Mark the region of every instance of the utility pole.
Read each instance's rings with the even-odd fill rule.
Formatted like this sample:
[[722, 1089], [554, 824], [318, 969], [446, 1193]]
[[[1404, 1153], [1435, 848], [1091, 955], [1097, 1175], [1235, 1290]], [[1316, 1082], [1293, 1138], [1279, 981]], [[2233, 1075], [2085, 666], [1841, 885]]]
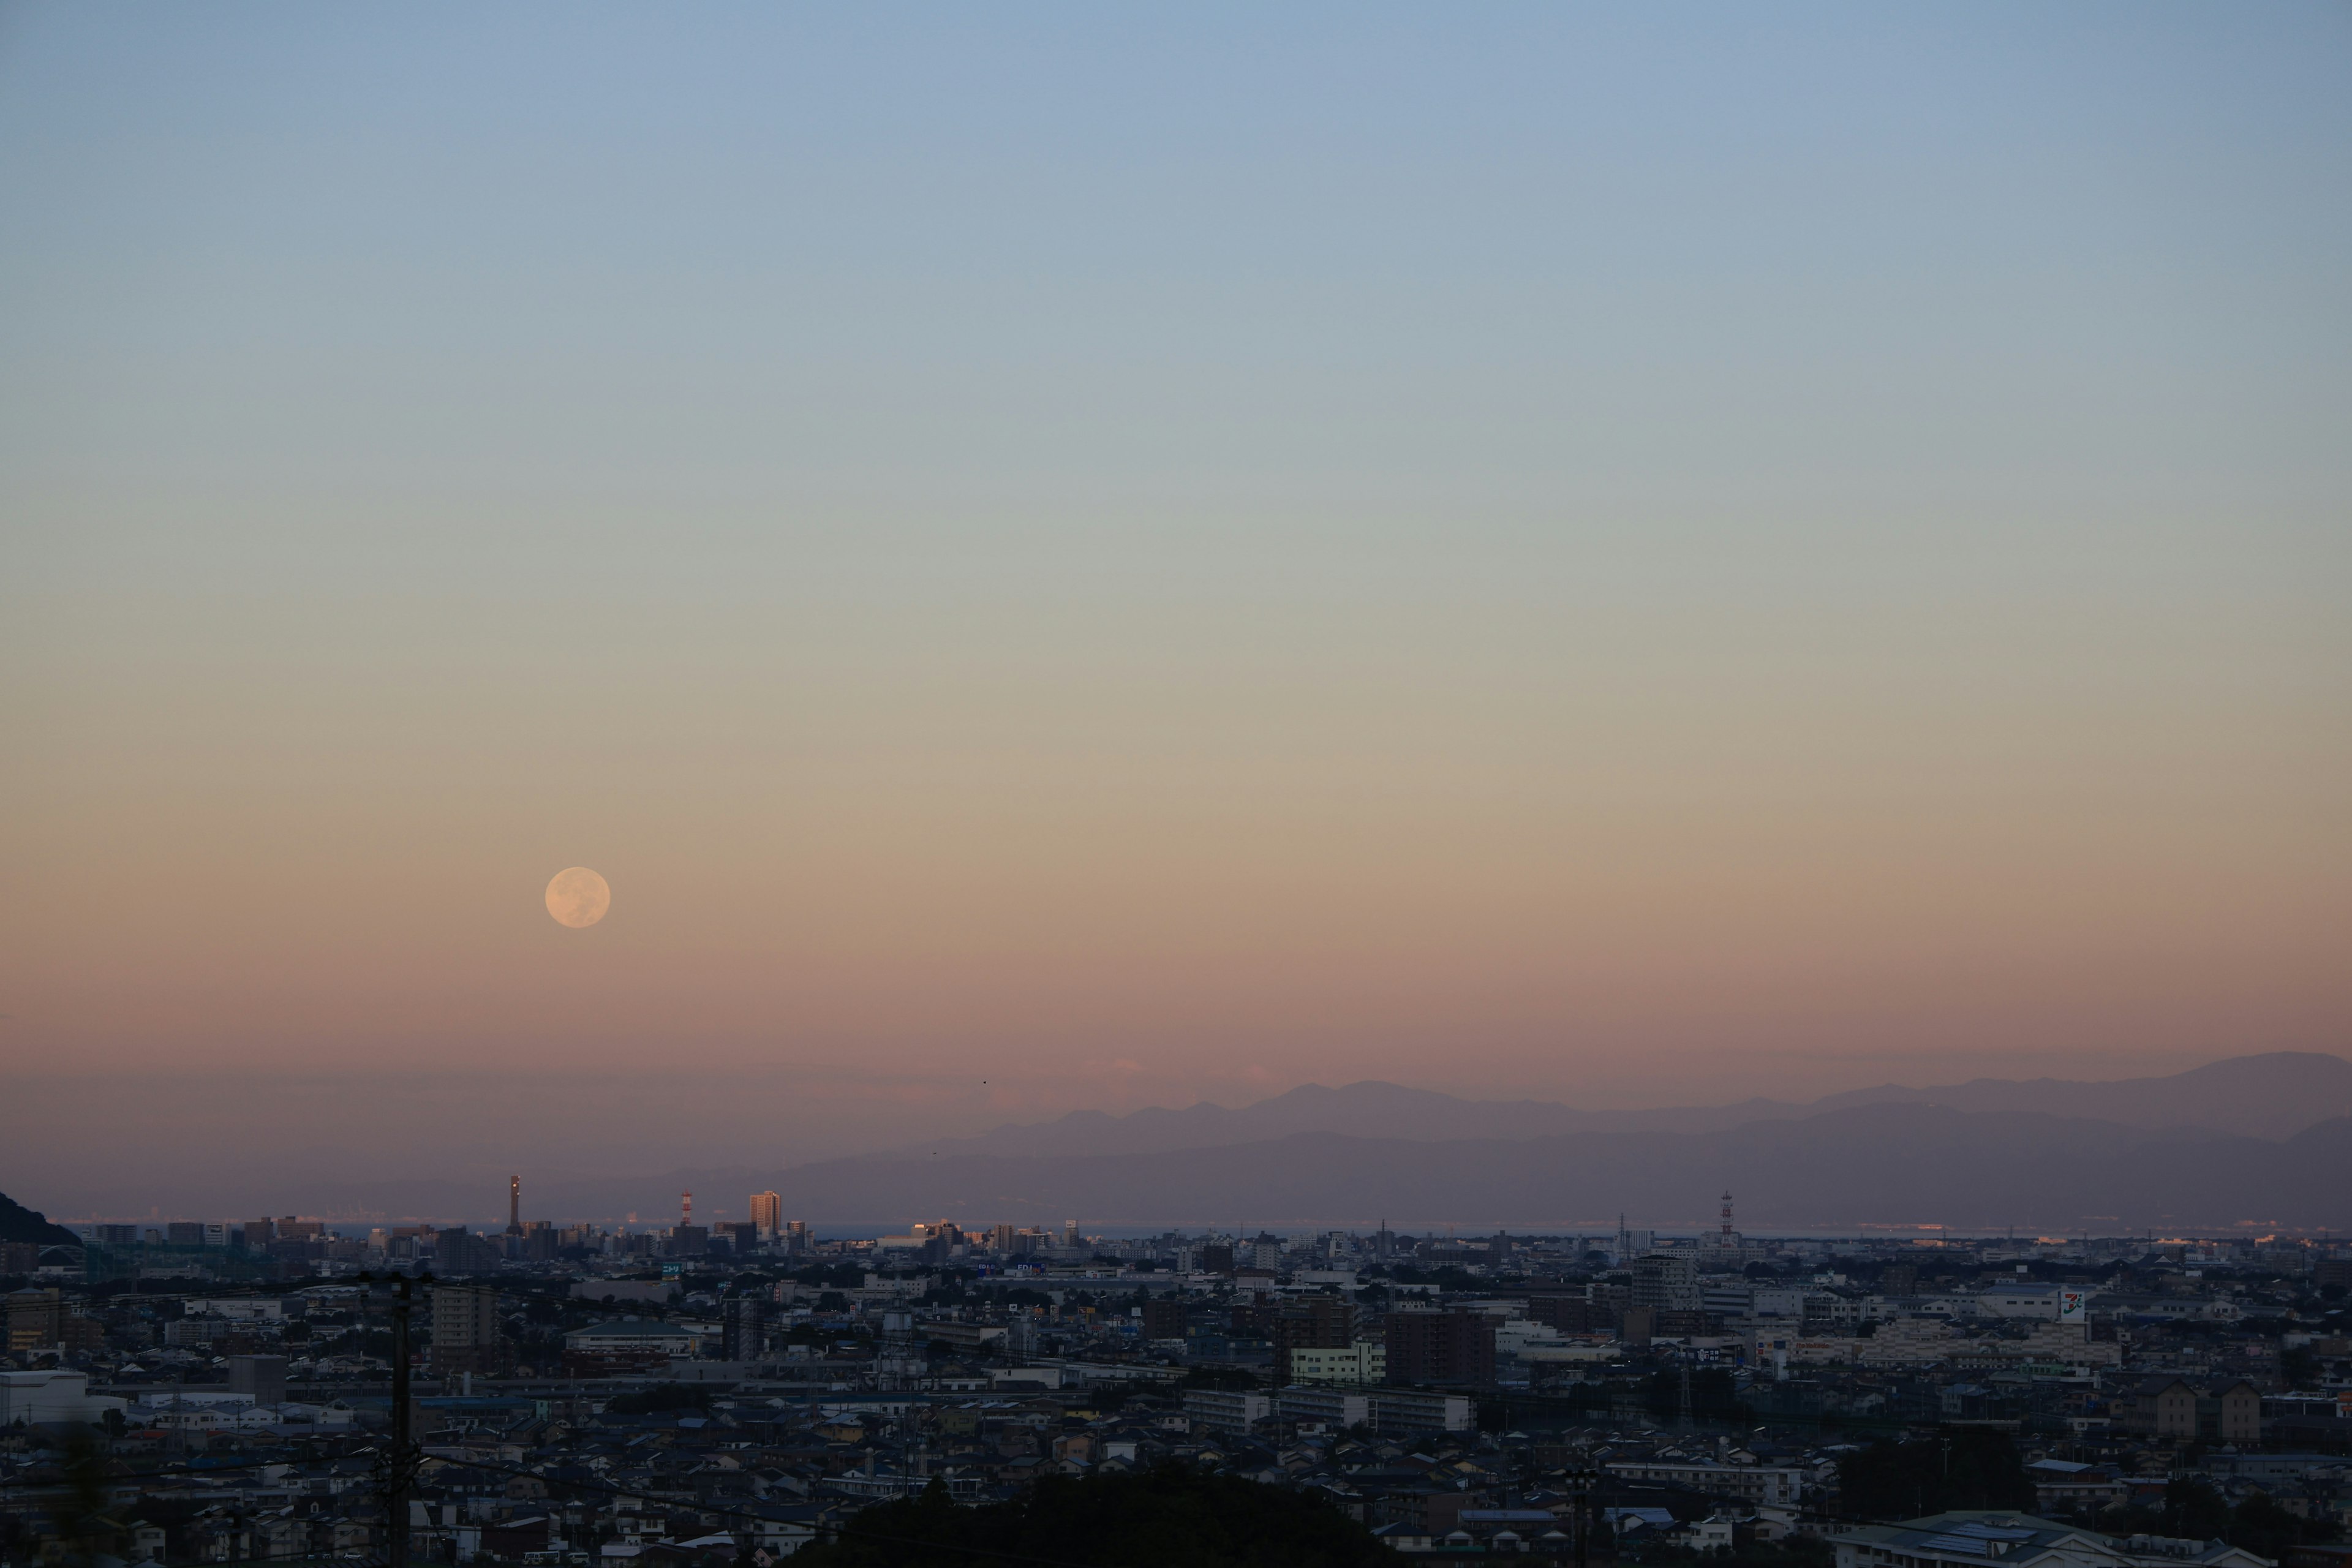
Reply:
[[1589, 1461], [1569, 1467], [1569, 1497], [1573, 1500], [1569, 1516], [1569, 1531], [1576, 1541], [1576, 1568], [1585, 1568], [1585, 1560], [1592, 1542], [1592, 1485], [1601, 1476]]
[[[386, 1556], [389, 1568], [407, 1568], [411, 1560], [408, 1491], [415, 1474], [416, 1455], [412, 1431], [410, 1382], [410, 1329], [413, 1307], [412, 1279], [396, 1274], [393, 1282], [390, 1315], [392, 1342], [392, 1449], [385, 1464], [383, 1491], [386, 1511]], [[430, 1274], [420, 1275], [415, 1282], [430, 1282]]]

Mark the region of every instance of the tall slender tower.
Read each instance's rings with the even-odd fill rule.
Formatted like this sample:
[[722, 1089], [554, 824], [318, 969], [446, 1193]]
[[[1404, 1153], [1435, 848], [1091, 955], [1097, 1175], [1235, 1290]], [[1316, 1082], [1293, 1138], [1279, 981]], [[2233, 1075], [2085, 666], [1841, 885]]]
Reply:
[[520, 1221], [520, 1173], [510, 1176], [510, 1203], [509, 1224], [506, 1232], [509, 1235], [520, 1235], [521, 1231]]
[[682, 1206], [681, 1226], [691, 1226], [691, 1194], [690, 1190], [682, 1191]]
[[1727, 1189], [1722, 1194], [1720, 1215], [1720, 1228], [1718, 1245], [1728, 1249], [1736, 1244], [1733, 1225], [1733, 1204], [1731, 1192]]

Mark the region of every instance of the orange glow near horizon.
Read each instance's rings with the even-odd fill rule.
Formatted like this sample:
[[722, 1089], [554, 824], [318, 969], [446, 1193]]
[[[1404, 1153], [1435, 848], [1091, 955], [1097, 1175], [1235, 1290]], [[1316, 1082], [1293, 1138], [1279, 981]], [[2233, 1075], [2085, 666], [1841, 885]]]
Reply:
[[[1079, 20], [719, 10], [557, 28], [491, 13], [462, 19], [33, 7], [8, 23], [0, 74], [0, 1065], [26, 1107], [32, 1080], [169, 1081], [234, 1105], [237, 1075], [314, 1081], [319, 1126], [379, 1112], [334, 1085], [405, 1074], [419, 1120], [491, 1078], [567, 1116], [739, 1079], [764, 1085], [780, 1143], [887, 1147], [999, 1121], [1381, 1079], [1471, 1095], [1622, 1106], [1806, 1098], [1893, 1079], [2127, 1076], [2352, 1039], [2352, 642], [2347, 642], [2346, 216], [2308, 195], [2352, 182], [2352, 109], [2335, 12], [2183, 13], [2123, 68], [2107, 31], [2056, 11], [1975, 17], [1969, 49], [1900, 8], [1777, 24], [1723, 51], [1668, 18], [1533, 7], [1456, 16], [1442, 49], [1400, 16], [1168, 26], [1112, 7]], [[549, 878], [571, 867], [609, 879], [610, 910], [574, 930], [550, 918]], [[0, 1105], [0, 1135], [64, 1136]]]

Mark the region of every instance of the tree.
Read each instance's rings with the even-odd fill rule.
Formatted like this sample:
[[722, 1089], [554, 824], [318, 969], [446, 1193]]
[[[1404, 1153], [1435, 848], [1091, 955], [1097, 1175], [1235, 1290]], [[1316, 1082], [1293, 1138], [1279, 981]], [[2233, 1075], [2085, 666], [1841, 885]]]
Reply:
[[712, 1391], [708, 1385], [697, 1384], [689, 1385], [672, 1382], [660, 1384], [643, 1390], [620, 1394], [611, 1400], [606, 1408], [616, 1415], [642, 1415], [685, 1409], [707, 1411], [711, 1404]]
[[[1696, 1421], [1745, 1424], [1748, 1412], [1739, 1398], [1731, 1372], [1721, 1368], [1696, 1368], [1688, 1372], [1689, 1416]], [[1671, 1422], [1685, 1413], [1683, 1405], [1685, 1373], [1680, 1369], [1669, 1368], [1651, 1373], [1644, 1385], [1644, 1405], [1654, 1419]]]
[[2212, 1484], [2194, 1476], [2177, 1476], [2167, 1483], [2163, 1512], [2165, 1535], [2202, 1541], [2220, 1538], [2229, 1526], [2230, 1506]]
[[1954, 1510], [2032, 1510], [2035, 1493], [2011, 1437], [1997, 1428], [1969, 1427], [1939, 1434], [1936, 1438], [1906, 1442], [1880, 1441], [1839, 1461], [1843, 1508], [1849, 1516], [1877, 1520], [1897, 1520], [1922, 1517]]
[[936, 1479], [919, 1498], [881, 1504], [856, 1514], [845, 1536], [802, 1549], [793, 1568], [983, 1568], [993, 1560], [966, 1555], [975, 1548], [1099, 1568], [1377, 1568], [1393, 1557], [1368, 1531], [1318, 1497], [1170, 1464], [1139, 1474], [1044, 1479], [1016, 1500], [978, 1509], [959, 1508]]
[[2231, 1543], [2276, 1562], [2282, 1559], [2288, 1549], [2315, 1538], [2301, 1519], [2284, 1509], [2266, 1495], [2257, 1492], [2244, 1500], [2232, 1511], [2223, 1535]]
[[1261, 1386], [1255, 1373], [1245, 1368], [1202, 1365], [1190, 1369], [1179, 1384], [1178, 1387], [1228, 1391], [1249, 1392]]

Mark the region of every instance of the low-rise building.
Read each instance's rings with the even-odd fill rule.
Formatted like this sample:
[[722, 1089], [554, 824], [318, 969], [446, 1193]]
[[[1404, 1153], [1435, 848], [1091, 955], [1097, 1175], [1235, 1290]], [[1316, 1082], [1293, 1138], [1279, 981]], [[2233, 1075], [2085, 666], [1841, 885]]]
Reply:
[[1753, 1504], [1789, 1505], [1799, 1501], [1803, 1494], [1807, 1474], [1794, 1468], [1726, 1464], [1713, 1461], [1648, 1458], [1610, 1462], [1605, 1468], [1611, 1474], [1629, 1479], [1651, 1481], [1677, 1486], [1709, 1496], [1738, 1498]]
[[1981, 1568], [1997, 1558], [2008, 1568], [2277, 1568], [2272, 1561], [2220, 1541], [2195, 1541], [2147, 1536], [2116, 1538], [2039, 1517], [1989, 1510], [1958, 1510], [1894, 1524], [1849, 1526], [1835, 1540], [1835, 1568]]

